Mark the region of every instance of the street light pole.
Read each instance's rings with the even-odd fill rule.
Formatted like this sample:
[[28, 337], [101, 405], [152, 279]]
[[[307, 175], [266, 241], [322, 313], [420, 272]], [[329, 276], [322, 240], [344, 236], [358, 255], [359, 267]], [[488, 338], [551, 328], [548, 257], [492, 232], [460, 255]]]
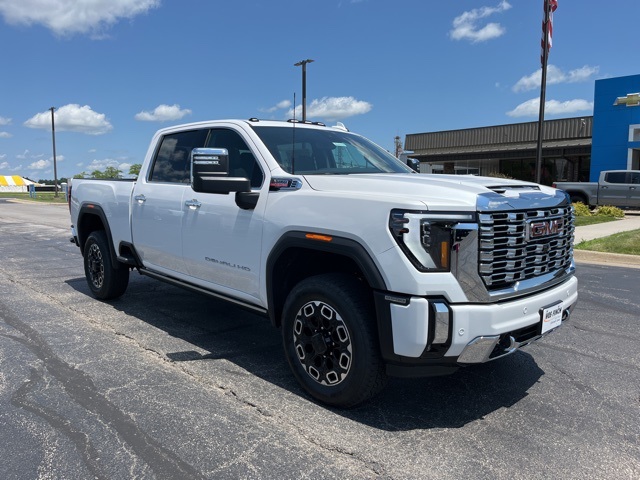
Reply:
[[305, 122], [306, 120], [306, 64], [315, 61], [311, 59], [306, 59], [294, 64], [294, 66], [302, 66], [302, 121]]
[[55, 130], [54, 115], [55, 107], [50, 107], [51, 114], [52, 136], [53, 154], [54, 176], [54, 197], [57, 198], [58, 196], [57, 169], [56, 154], [55, 134]]

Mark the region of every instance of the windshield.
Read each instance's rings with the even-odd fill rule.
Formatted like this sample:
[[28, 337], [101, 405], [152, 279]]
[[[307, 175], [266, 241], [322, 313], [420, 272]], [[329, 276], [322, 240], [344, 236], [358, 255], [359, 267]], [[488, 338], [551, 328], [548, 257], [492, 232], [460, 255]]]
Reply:
[[403, 164], [389, 153], [363, 137], [346, 132], [325, 129], [271, 127], [254, 125], [254, 129], [283, 169], [289, 173], [304, 174], [344, 174], [367, 173], [410, 173], [412, 170]]

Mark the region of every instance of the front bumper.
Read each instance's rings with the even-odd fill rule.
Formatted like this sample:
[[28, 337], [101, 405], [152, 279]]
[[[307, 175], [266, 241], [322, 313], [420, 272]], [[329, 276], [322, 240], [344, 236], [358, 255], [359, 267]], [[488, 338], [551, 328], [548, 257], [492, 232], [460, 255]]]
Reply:
[[389, 374], [403, 376], [429, 375], [444, 368], [443, 373], [463, 365], [486, 362], [509, 354], [541, 337], [541, 310], [562, 301], [563, 322], [567, 320], [577, 301], [577, 279], [573, 276], [561, 284], [547, 290], [516, 299], [490, 304], [451, 304], [442, 298], [429, 298], [378, 293], [376, 297], [381, 348]]

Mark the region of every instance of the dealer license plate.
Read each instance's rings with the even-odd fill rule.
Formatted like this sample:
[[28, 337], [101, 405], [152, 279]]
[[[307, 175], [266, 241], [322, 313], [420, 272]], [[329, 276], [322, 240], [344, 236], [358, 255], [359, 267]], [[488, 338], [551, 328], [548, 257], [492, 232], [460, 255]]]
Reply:
[[548, 332], [561, 325], [562, 321], [563, 306], [562, 302], [556, 304], [542, 309], [541, 312], [541, 319], [542, 325], [541, 330], [541, 334]]

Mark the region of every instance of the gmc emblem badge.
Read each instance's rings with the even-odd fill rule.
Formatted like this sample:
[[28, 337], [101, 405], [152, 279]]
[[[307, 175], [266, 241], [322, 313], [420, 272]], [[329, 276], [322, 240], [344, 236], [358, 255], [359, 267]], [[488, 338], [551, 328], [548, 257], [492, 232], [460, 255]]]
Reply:
[[528, 239], [537, 239], [554, 235], [556, 235], [562, 232], [564, 225], [564, 218], [557, 218], [543, 221], [533, 221], [528, 223]]

